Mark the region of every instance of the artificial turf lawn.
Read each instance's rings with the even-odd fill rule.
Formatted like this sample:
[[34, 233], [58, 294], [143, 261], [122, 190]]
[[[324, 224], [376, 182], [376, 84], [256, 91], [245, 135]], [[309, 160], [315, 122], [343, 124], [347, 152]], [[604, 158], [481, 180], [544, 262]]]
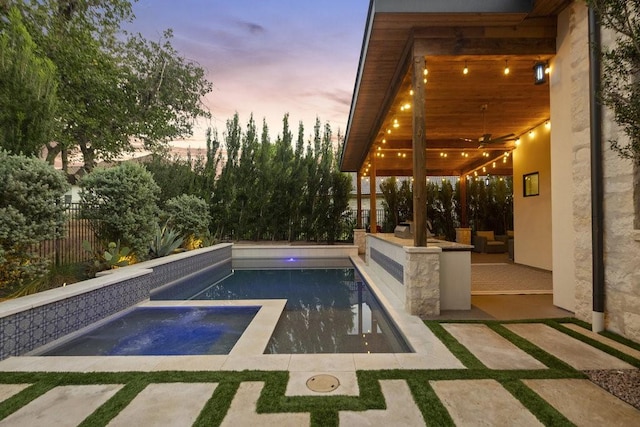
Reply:
[[[215, 426], [221, 423], [241, 382], [246, 381], [263, 381], [265, 385], [257, 404], [257, 413], [309, 412], [312, 426], [329, 426], [338, 424], [339, 411], [361, 411], [373, 409], [385, 409], [384, 397], [381, 392], [380, 380], [401, 379], [406, 381], [417, 405], [428, 425], [448, 426], [453, 425], [453, 421], [431, 386], [429, 381], [471, 379], [491, 379], [496, 380], [545, 425], [573, 425], [565, 417], [525, 385], [523, 379], [587, 378], [583, 374], [504, 327], [503, 324], [511, 322], [485, 321], [481, 322], [547, 366], [547, 370], [492, 370], [483, 365], [475, 356], [442, 327], [440, 323], [460, 323], [451, 321], [425, 321], [427, 325], [435, 334], [464, 365], [467, 369], [439, 370], [385, 370], [357, 372], [360, 396], [284, 396], [289, 376], [288, 372], [245, 371], [239, 372], [206, 371], [200, 372], [186, 372], [180, 371], [158, 372], [76, 373], [20, 373], [4, 372], [0, 377], [0, 383], [14, 384], [27, 383], [32, 385], [19, 393], [0, 403], [0, 420], [4, 418], [56, 386], [117, 383], [126, 385], [83, 422], [81, 426], [102, 426], [107, 424], [149, 384], [172, 382], [214, 382], [219, 384], [195, 421], [195, 426]], [[585, 326], [571, 319], [539, 320], [534, 322], [545, 324], [622, 359], [635, 366], [640, 367], [640, 361], [606, 345], [564, 327], [561, 323], [573, 322]]]

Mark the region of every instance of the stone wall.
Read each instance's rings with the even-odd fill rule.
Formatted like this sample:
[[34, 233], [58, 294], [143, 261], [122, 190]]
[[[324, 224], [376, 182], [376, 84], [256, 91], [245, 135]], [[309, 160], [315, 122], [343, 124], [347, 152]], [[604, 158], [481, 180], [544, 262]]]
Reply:
[[440, 256], [442, 252], [442, 248], [426, 247], [405, 247], [404, 279], [405, 293], [405, 309], [408, 313], [422, 317], [432, 316], [440, 314]]
[[591, 220], [590, 118], [589, 109], [589, 59], [588, 36], [588, 8], [581, 2], [574, 2], [569, 12], [570, 43], [571, 47], [570, 52], [571, 76], [567, 76], [571, 81], [571, 124], [573, 155], [573, 224], [575, 232], [575, 250], [574, 254], [575, 272], [575, 313], [578, 318], [585, 321], [591, 322], [592, 307], [592, 265]]
[[[631, 161], [622, 159], [609, 148], [608, 140], [626, 138], [615, 123], [611, 111], [605, 110], [603, 120], [604, 200], [605, 292], [605, 328], [639, 342], [640, 340], [640, 232], [634, 228], [635, 211], [634, 194], [635, 171]], [[573, 223], [576, 234], [574, 258], [575, 264], [576, 299], [575, 312], [577, 318], [588, 322], [592, 321], [592, 273], [590, 147], [589, 99], [588, 22], [587, 9], [582, 2], [576, 2], [570, 7], [571, 67], [571, 117], [573, 157]], [[602, 30], [603, 45], [611, 44], [615, 37], [607, 30]]]

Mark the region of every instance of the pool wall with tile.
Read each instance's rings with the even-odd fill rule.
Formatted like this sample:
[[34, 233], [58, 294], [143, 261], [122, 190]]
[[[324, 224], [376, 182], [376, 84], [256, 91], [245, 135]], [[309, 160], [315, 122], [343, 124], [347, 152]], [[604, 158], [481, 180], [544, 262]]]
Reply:
[[150, 293], [166, 284], [207, 267], [231, 262], [232, 244], [220, 244], [209, 247], [144, 262], [116, 270], [110, 274], [70, 285], [0, 303], [0, 360], [13, 356], [23, 355], [35, 349], [149, 299]]

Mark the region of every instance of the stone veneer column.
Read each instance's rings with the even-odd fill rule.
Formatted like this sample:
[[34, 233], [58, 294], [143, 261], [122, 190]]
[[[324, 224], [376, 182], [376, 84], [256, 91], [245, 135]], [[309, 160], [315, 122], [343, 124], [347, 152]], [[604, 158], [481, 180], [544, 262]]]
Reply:
[[405, 247], [404, 283], [405, 291], [405, 309], [408, 313], [422, 317], [436, 315], [440, 315], [440, 255], [443, 249], [432, 247]]
[[358, 254], [365, 254], [366, 250], [366, 230], [364, 229], [360, 229], [356, 228], [355, 230], [354, 228], [354, 245], [358, 247]]

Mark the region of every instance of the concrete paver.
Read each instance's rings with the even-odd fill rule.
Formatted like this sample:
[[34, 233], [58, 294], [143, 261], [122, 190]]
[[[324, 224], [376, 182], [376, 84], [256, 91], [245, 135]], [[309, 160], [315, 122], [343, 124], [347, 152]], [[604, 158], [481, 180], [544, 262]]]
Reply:
[[50, 427], [68, 427], [76, 426], [114, 395], [123, 387], [118, 384], [64, 386], [56, 387], [23, 407], [0, 422], [0, 426], [8, 426], [17, 427], [22, 426], [29, 427], [43, 425]]
[[216, 383], [165, 383], [163, 384], [150, 384], [135, 397], [133, 401], [118, 414], [107, 426], [114, 427], [127, 427], [134, 425], [149, 427], [156, 426], [188, 427], [194, 423], [204, 406], [211, 396], [217, 385]]
[[221, 425], [230, 427], [243, 426], [264, 426], [271, 425], [281, 427], [291, 426], [292, 427], [297, 427], [310, 424], [310, 413], [304, 413], [256, 414], [256, 405], [262, 389], [264, 386], [264, 382], [244, 382], [240, 384], [237, 392], [232, 401], [229, 409]]
[[30, 384], [0, 384], [0, 402], [5, 400], [16, 394], [30, 386]]
[[630, 405], [610, 394], [588, 380], [574, 379], [547, 380], [523, 380], [524, 383], [575, 424], [581, 426], [625, 426], [640, 425], [640, 412]]
[[586, 344], [544, 324], [512, 324], [504, 326], [526, 339], [547, 352], [564, 361], [575, 369], [582, 370], [613, 369], [634, 369], [634, 367], [623, 361]]
[[572, 323], [561, 324], [565, 327], [607, 345], [620, 351], [639, 360], [640, 360], [640, 351], [636, 350], [616, 341], [586, 329], [576, 324]]
[[526, 408], [495, 380], [450, 380], [446, 381], [431, 381], [431, 385], [451, 416], [456, 426], [494, 426], [498, 425], [507, 426], [539, 426], [543, 425]]
[[411, 394], [409, 387], [405, 380], [381, 380], [380, 385], [385, 399], [387, 410], [347, 411], [339, 411], [339, 422], [341, 426], [418, 426], [425, 425], [425, 422], [420, 411], [416, 405]]
[[546, 369], [546, 366], [514, 345], [510, 342], [483, 324], [444, 324], [443, 327], [450, 333], [463, 345], [469, 350], [486, 366], [491, 369], [513, 370], [514, 369]]

